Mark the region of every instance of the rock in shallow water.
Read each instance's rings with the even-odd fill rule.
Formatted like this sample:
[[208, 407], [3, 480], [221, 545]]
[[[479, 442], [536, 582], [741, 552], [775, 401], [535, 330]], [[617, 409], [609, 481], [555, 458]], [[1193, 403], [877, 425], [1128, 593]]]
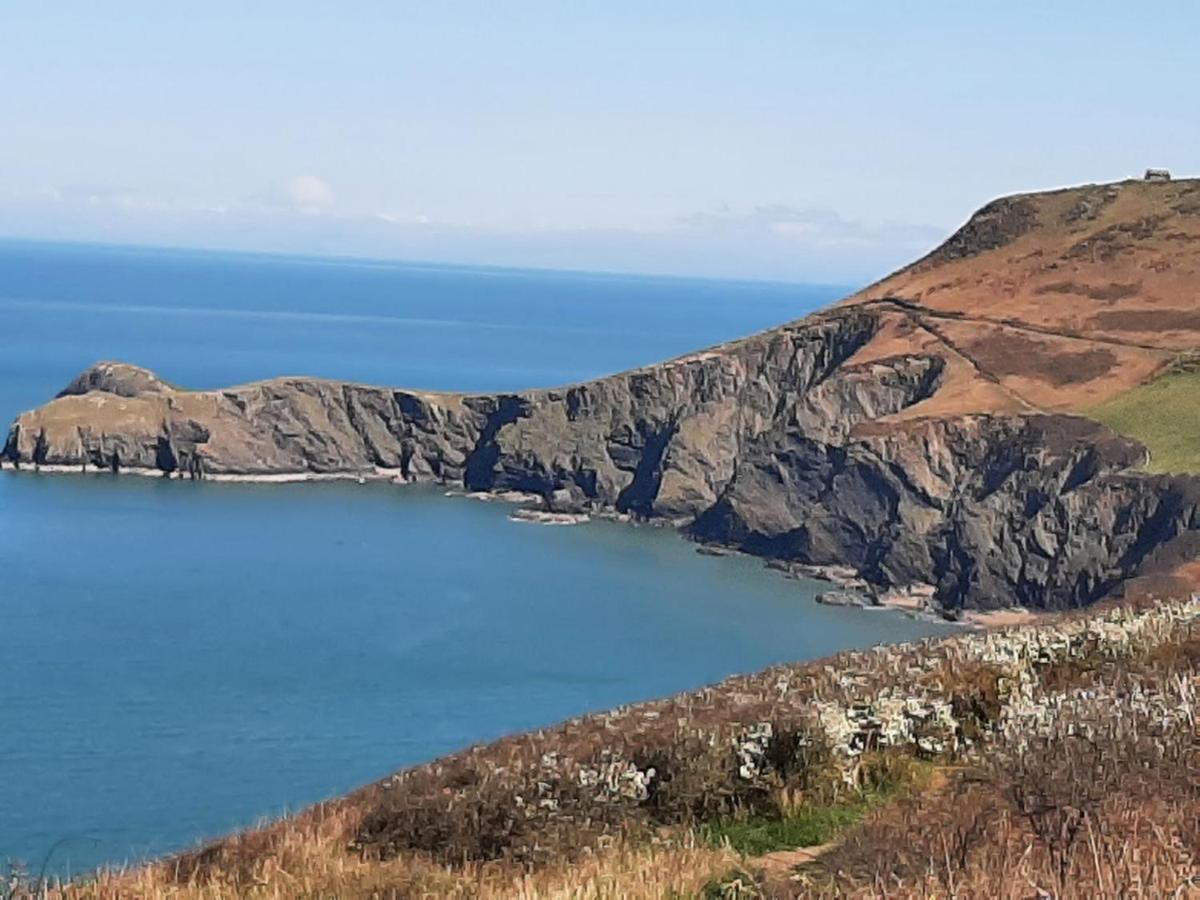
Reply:
[[846, 591], [835, 591], [827, 591], [817, 594], [815, 598], [816, 602], [824, 605], [848, 607], [862, 607], [868, 605], [868, 599], [862, 595]]

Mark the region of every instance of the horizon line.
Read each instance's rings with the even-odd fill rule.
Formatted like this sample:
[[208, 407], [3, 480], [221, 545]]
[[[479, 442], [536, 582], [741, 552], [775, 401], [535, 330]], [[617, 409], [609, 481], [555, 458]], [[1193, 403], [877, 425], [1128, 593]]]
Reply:
[[416, 269], [469, 271], [479, 274], [508, 275], [525, 274], [568, 275], [601, 279], [623, 279], [645, 281], [692, 281], [705, 283], [794, 287], [818, 287], [846, 290], [848, 295], [874, 282], [877, 278], [861, 283], [816, 280], [806, 281], [759, 277], [722, 277], [677, 273], [653, 273], [624, 270], [557, 268], [546, 266], [524, 266], [463, 262], [446, 262], [391, 257], [313, 254], [287, 251], [255, 250], [205, 246], [168, 244], [147, 244], [64, 238], [36, 237], [0, 234], [0, 244], [24, 244], [122, 251], [138, 251], [165, 254], [194, 255], [222, 255], [252, 259], [276, 260], [321, 265], [371, 266]]

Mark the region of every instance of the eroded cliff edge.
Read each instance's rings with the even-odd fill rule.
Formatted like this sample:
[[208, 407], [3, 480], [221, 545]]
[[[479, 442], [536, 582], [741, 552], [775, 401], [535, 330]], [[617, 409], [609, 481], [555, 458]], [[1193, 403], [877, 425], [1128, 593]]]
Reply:
[[[1136, 577], [1172, 572], [1200, 556], [1200, 480], [1190, 476], [1147, 476], [1132, 470], [1146, 458], [1143, 447], [1075, 414], [1055, 396], [1108, 395], [1154, 374], [1195, 337], [1178, 333], [1166, 341], [1056, 327], [1031, 314], [995, 318], [928, 302], [919, 288], [900, 294], [893, 286], [939, 268], [935, 294], [983, 255], [992, 259], [988, 277], [1034, 252], [1019, 245], [1032, 235], [1043, 251], [1039, 263], [1075, 303], [1098, 273], [1095, 258], [1073, 257], [1074, 236], [1059, 257], [1045, 259], [1046, 237], [1078, 226], [1109, 234], [1124, 205], [1188, 201], [1193, 183], [1175, 183], [1175, 193], [1139, 185], [1105, 187], [1098, 215], [1082, 219], [1057, 193], [1020, 200], [1021, 216], [996, 217], [988, 206], [932, 256], [833, 309], [763, 333], [651, 367], [557, 389], [497, 395], [424, 393], [306, 378], [275, 379], [218, 391], [184, 391], [135, 366], [102, 362], [79, 376], [55, 400], [15, 420], [1, 456], [12, 466], [143, 470], [181, 477], [386, 474], [480, 491], [517, 490], [542, 494], [556, 507], [614, 510], [679, 524], [696, 537], [783, 561], [853, 567], [876, 589], [929, 582], [946, 608], [1002, 606], [1063, 607], [1091, 603]], [[1132, 297], [1180, 272], [1158, 255], [1146, 263], [1137, 288], [1099, 293]]]

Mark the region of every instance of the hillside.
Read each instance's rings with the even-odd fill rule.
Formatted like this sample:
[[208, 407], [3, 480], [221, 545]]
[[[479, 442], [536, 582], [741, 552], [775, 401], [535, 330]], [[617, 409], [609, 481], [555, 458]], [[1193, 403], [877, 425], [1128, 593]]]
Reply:
[[1200, 180], [1166, 182], [1133, 181], [1002, 198], [980, 209], [963, 227], [927, 256], [842, 302], [846, 305], [876, 305], [912, 313], [891, 318], [891, 331], [861, 358], [921, 346], [935, 351], [951, 362], [951, 373], [935, 401], [907, 410], [907, 415], [1038, 410], [1080, 411], [1109, 399], [1151, 377], [1180, 354], [1200, 348]]
[[[1200, 546], [1200, 481], [1188, 474], [1149, 474], [1137, 416], [1111, 419], [1133, 430], [1123, 437], [1076, 413], [1100, 408], [1154, 378], [1200, 346], [1200, 181], [1108, 184], [1006, 198], [987, 205], [929, 256], [824, 312], [753, 336], [656, 365], [582, 384], [503, 395], [438, 394], [303, 378], [276, 379], [217, 391], [185, 391], [136, 366], [103, 362], [79, 376], [55, 399], [15, 420], [1, 457], [6, 465], [41, 470], [136, 472], [174, 477], [284, 479], [337, 477], [435, 481], [469, 491], [524, 491], [546, 509], [667, 520], [701, 539], [774, 559], [781, 565], [852, 568], [869, 594], [933, 588], [939, 608], [1076, 607], [1129, 590], [1178, 590], [1194, 583]], [[1190, 416], [1188, 390], [1170, 394]]]
[[1200, 789], [1195, 715], [1200, 676], [1200, 598], [1108, 608], [1044, 619], [1036, 625], [877, 648], [738, 677], [702, 690], [586, 717], [465, 751], [407, 770], [295, 816], [138, 869], [84, 878], [55, 896], [78, 898], [386, 897], [655, 898], [877, 897], [1190, 896], [1200, 874]]

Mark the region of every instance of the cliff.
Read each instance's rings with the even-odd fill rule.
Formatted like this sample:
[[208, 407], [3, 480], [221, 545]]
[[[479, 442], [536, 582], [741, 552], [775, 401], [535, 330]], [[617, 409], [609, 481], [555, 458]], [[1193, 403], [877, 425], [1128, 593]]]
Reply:
[[1076, 413], [1151, 379], [1200, 343], [1200, 181], [1093, 186], [1004, 199], [986, 206], [931, 255], [821, 314], [652, 367], [561, 388], [498, 395], [424, 393], [306, 378], [275, 379], [218, 391], [185, 391], [136, 366], [103, 362], [79, 376], [55, 399], [15, 420], [1, 456], [12, 467], [150, 471], [176, 477], [375, 477], [444, 482], [477, 491], [517, 490], [541, 494], [555, 510], [613, 510], [679, 525], [697, 538], [800, 564], [851, 566], [876, 590], [928, 582], [946, 608], [1005, 606], [1062, 607], [1092, 603], [1135, 579], [1186, 578], [1200, 552], [1200, 480], [1190, 475], [1142, 475], [1146, 448]]

